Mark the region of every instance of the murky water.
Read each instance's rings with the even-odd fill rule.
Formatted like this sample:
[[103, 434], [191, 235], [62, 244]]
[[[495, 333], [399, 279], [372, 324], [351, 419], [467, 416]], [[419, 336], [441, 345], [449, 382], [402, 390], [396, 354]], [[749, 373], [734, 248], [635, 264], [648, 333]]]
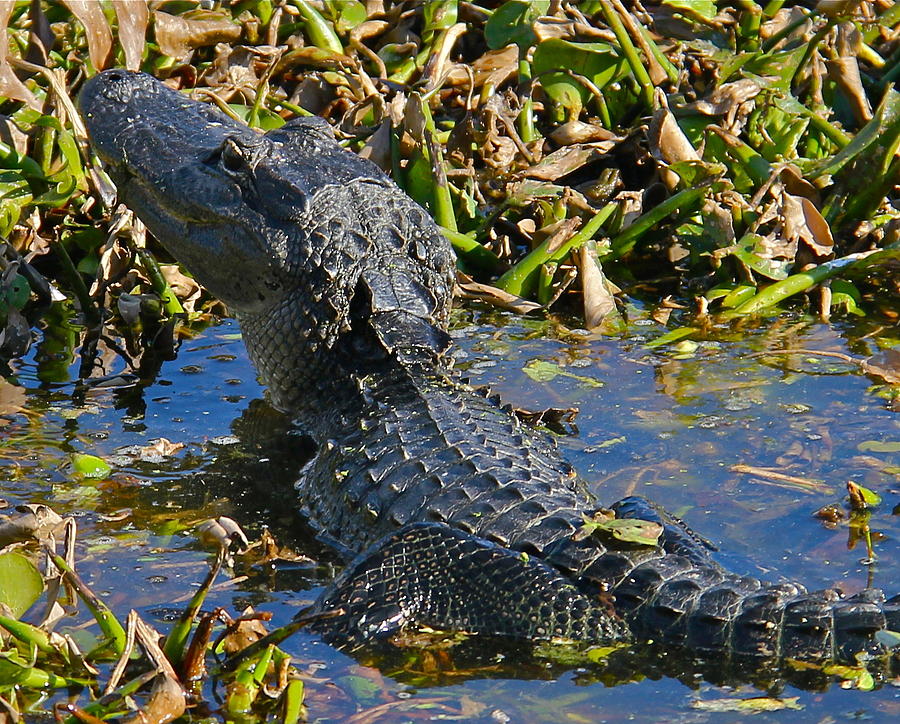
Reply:
[[[856, 365], [803, 352], [777, 357], [751, 356], [766, 349], [829, 350], [866, 358], [891, 334], [873, 324], [851, 327], [784, 318], [756, 327], [721, 330], [679, 350], [651, 351], [644, 344], [661, 333], [657, 326], [634, 324], [625, 340], [594, 337], [555, 325], [479, 311], [462, 311], [455, 318], [462, 366], [474, 384], [489, 384], [509, 402], [532, 409], [579, 407], [572, 432], [559, 444], [605, 504], [632, 493], [649, 496], [677, 514], [721, 549], [720, 560], [739, 571], [801, 580], [810, 588], [838, 586], [851, 593], [870, 582], [893, 593], [900, 591], [900, 519], [892, 513], [900, 501], [900, 417]], [[300, 439], [283, 440], [275, 431], [280, 421], [254, 400], [261, 396], [234, 322], [227, 320], [186, 342], [150, 386], [79, 389], [69, 381], [79, 375], [57, 327], [14, 369], [15, 379], [0, 388], [0, 478], [7, 503], [43, 502], [79, 521], [79, 571], [118, 613], [133, 608], [162, 628], [203, 579], [212, 554], [193, 534], [194, 523], [220, 513], [235, 517], [253, 536], [267, 526], [277, 538], [316, 557], [272, 570], [241, 562], [221, 578], [208, 603], [238, 611], [249, 605], [274, 613], [273, 624], [286, 623], [330, 577], [327, 552], [311, 543], [292, 513], [289, 484], [308, 452]], [[647, 679], [610, 686], [614, 678], [586, 668], [550, 664], [545, 659], [484, 658], [474, 671], [455, 669], [451, 655], [424, 655], [404, 671], [392, 662], [373, 669], [334, 652], [310, 636], [299, 635], [285, 645], [309, 678], [307, 700], [311, 720], [371, 722], [443, 719], [492, 722], [735, 721], [745, 714], [707, 712], [705, 702], [765, 694], [755, 687], [721, 688], [691, 677]], [[889, 684], [876, 691], [773, 689], [797, 708], [758, 715], [754, 721], [896, 721], [900, 716], [900, 688]], [[884, 498], [872, 517], [878, 562], [864, 566], [865, 547], [848, 550], [848, 526], [826, 527], [811, 514], [825, 504], [843, 502], [847, 480], [870, 487]], [[77, 480], [67, 465], [71, 452], [91, 452], [115, 463], [111, 480]], [[162, 437], [185, 446], [168, 456], [138, 455], [138, 448]], [[107, 375], [124, 371], [113, 354], [105, 354]], [[739, 473], [736, 464], [766, 469]]]

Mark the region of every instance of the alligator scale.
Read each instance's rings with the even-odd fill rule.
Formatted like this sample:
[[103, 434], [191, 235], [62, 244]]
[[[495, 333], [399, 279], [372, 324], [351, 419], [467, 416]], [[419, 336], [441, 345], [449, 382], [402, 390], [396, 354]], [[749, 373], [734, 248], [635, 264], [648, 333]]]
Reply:
[[634, 545], [574, 535], [598, 505], [548, 438], [461, 381], [449, 368], [447, 324], [455, 266], [450, 247], [428, 215], [374, 165], [341, 148], [322, 119], [296, 119], [264, 136], [142, 74], [112, 69], [87, 82], [79, 100], [92, 143], [118, 186], [120, 197], [164, 245], [237, 315], [250, 354], [275, 405], [291, 413], [316, 442], [319, 450], [298, 484], [300, 509], [325, 540], [357, 555], [316, 604], [317, 610], [344, 612], [317, 625], [328, 641], [350, 649], [414, 625], [526, 639], [562, 639], [601, 642], [653, 639], [707, 656], [762, 660], [854, 661], [859, 652], [886, 662], [893, 657], [876, 634], [883, 629], [900, 630], [900, 596], [888, 601], [873, 588], [846, 599], [831, 590], [808, 593], [799, 583], [767, 584], [723, 570], [681, 524], [638, 497], [613, 505], [619, 518], [654, 519], [664, 527], [658, 546]]

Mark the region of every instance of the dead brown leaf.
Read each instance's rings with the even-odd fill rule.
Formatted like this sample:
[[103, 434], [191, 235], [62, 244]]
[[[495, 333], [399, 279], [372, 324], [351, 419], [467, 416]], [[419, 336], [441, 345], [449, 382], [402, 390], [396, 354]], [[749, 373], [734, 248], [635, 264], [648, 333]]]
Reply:
[[18, 515], [14, 516], [0, 516], [0, 549], [12, 543], [36, 540], [41, 541], [47, 540], [53, 535], [59, 535], [65, 523], [64, 519], [48, 506], [36, 504], [27, 504], [15, 507]]
[[819, 257], [829, 256], [833, 253], [834, 241], [829, 224], [810, 200], [804, 197], [794, 196], [785, 192], [783, 196], [783, 205], [782, 209], [785, 237], [791, 241], [801, 240]]
[[854, 24], [848, 22], [839, 25], [837, 47], [838, 57], [828, 60], [826, 64], [829, 78], [836, 83], [846, 96], [857, 123], [861, 126], [871, 120], [873, 115], [871, 106], [861, 80], [858, 61], [856, 56], [855, 49], [862, 41], [861, 34]]
[[62, 0], [63, 3], [83, 25], [86, 31], [90, 61], [94, 68], [99, 71], [105, 69], [112, 58], [113, 35], [103, 11], [102, 5], [94, 0]]
[[616, 309], [615, 300], [611, 291], [609, 283], [604, 274], [591, 244], [585, 244], [579, 251], [578, 257], [580, 266], [585, 322], [585, 327], [590, 330], [598, 328], [609, 315], [615, 313]]
[[686, 107], [706, 115], [715, 116], [725, 115], [742, 103], [753, 98], [761, 92], [760, 86], [755, 82], [749, 79], [743, 79], [738, 81], [723, 84], [714, 90], [705, 98], [687, 105]]
[[524, 314], [540, 309], [541, 305], [505, 291], [496, 287], [476, 282], [463, 273], [457, 272], [457, 285], [464, 298], [479, 300], [500, 308]]
[[124, 52], [127, 69], [136, 71], [140, 69], [141, 60], [146, 41], [146, 32], [149, 20], [149, 13], [146, 0], [112, 0], [118, 23], [118, 34], [119, 42]]
[[226, 653], [233, 654], [243, 650], [265, 636], [268, 632], [259, 617], [255, 616], [252, 608], [249, 607], [242, 612], [241, 618], [237, 620], [230, 626], [223, 640], [223, 647]]
[[575, 144], [563, 147], [545, 157], [538, 163], [522, 171], [517, 175], [521, 178], [531, 178], [549, 181], [555, 181], [595, 160], [599, 159], [616, 145], [615, 139], [587, 144]]
[[241, 37], [241, 26], [233, 23], [229, 16], [223, 13], [200, 11], [196, 11], [176, 16], [156, 10], [153, 15], [155, 37], [162, 53], [178, 59], [183, 59], [195, 48], [213, 45], [219, 42], [232, 43]]
[[622, 140], [612, 132], [598, 124], [588, 123], [575, 119], [567, 122], [555, 128], [549, 137], [557, 146], [566, 146], [581, 143], [588, 143], [600, 141], [617, 141]]
[[161, 437], [148, 445], [140, 448], [139, 454], [142, 461], [149, 462], [156, 462], [166, 457], [170, 457], [185, 447], [184, 443], [173, 443], [165, 438]]
[[37, 98], [14, 73], [7, 59], [9, 51], [7, 28], [10, 16], [15, 8], [15, 4], [11, 2], [0, 3], [0, 96], [23, 102], [33, 109], [40, 111], [43, 105]]
[[[487, 86], [496, 88], [514, 77], [517, 73], [518, 59], [518, 48], [514, 44], [504, 48], [495, 50], [489, 50], [471, 64], [471, 69], [474, 74], [474, 88], [478, 89]], [[448, 74], [446, 82], [453, 86], [468, 85], [471, 75], [461, 66], [456, 66]]]
[[184, 274], [179, 266], [175, 264], [161, 264], [159, 267], [166, 281], [181, 303], [186, 312], [191, 313], [195, 311], [202, 294], [202, 288], [193, 278]]

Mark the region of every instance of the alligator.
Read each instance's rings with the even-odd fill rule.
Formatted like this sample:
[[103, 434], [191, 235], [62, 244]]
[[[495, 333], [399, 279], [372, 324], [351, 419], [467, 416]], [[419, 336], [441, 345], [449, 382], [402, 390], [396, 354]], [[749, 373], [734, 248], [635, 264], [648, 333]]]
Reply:
[[119, 197], [151, 231], [237, 317], [250, 356], [274, 406], [289, 412], [315, 441], [318, 450], [297, 484], [299, 509], [318, 534], [349, 561], [312, 608], [315, 629], [332, 644], [351, 651], [411, 628], [430, 628], [530, 641], [661, 642], [716, 660], [875, 661], [895, 665], [897, 656], [883, 630], [900, 630], [900, 595], [888, 600], [880, 590], [867, 589], [846, 598], [834, 590], [808, 592], [800, 583], [768, 583], [724, 570], [687, 526], [642, 498], [631, 497], [610, 506], [617, 519], [655, 522], [662, 532], [656, 542], [627, 542], [597, 531], [586, 536], [583, 523], [601, 509], [546, 432], [520, 421], [508, 407], [468, 385], [451, 367], [452, 346], [447, 329], [455, 272], [453, 252], [432, 218], [375, 165], [342, 148], [323, 118], [296, 118], [264, 135], [142, 73], [113, 69], [87, 81], [78, 100], [92, 144], [118, 188]]

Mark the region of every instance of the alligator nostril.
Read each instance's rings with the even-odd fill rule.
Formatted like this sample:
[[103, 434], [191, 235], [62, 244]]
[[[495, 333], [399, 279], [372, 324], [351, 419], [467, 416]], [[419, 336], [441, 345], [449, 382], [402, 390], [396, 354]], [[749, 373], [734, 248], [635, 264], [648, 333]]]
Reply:
[[125, 74], [118, 70], [112, 70], [107, 72], [107, 77], [109, 80], [116, 81], [124, 80]]

